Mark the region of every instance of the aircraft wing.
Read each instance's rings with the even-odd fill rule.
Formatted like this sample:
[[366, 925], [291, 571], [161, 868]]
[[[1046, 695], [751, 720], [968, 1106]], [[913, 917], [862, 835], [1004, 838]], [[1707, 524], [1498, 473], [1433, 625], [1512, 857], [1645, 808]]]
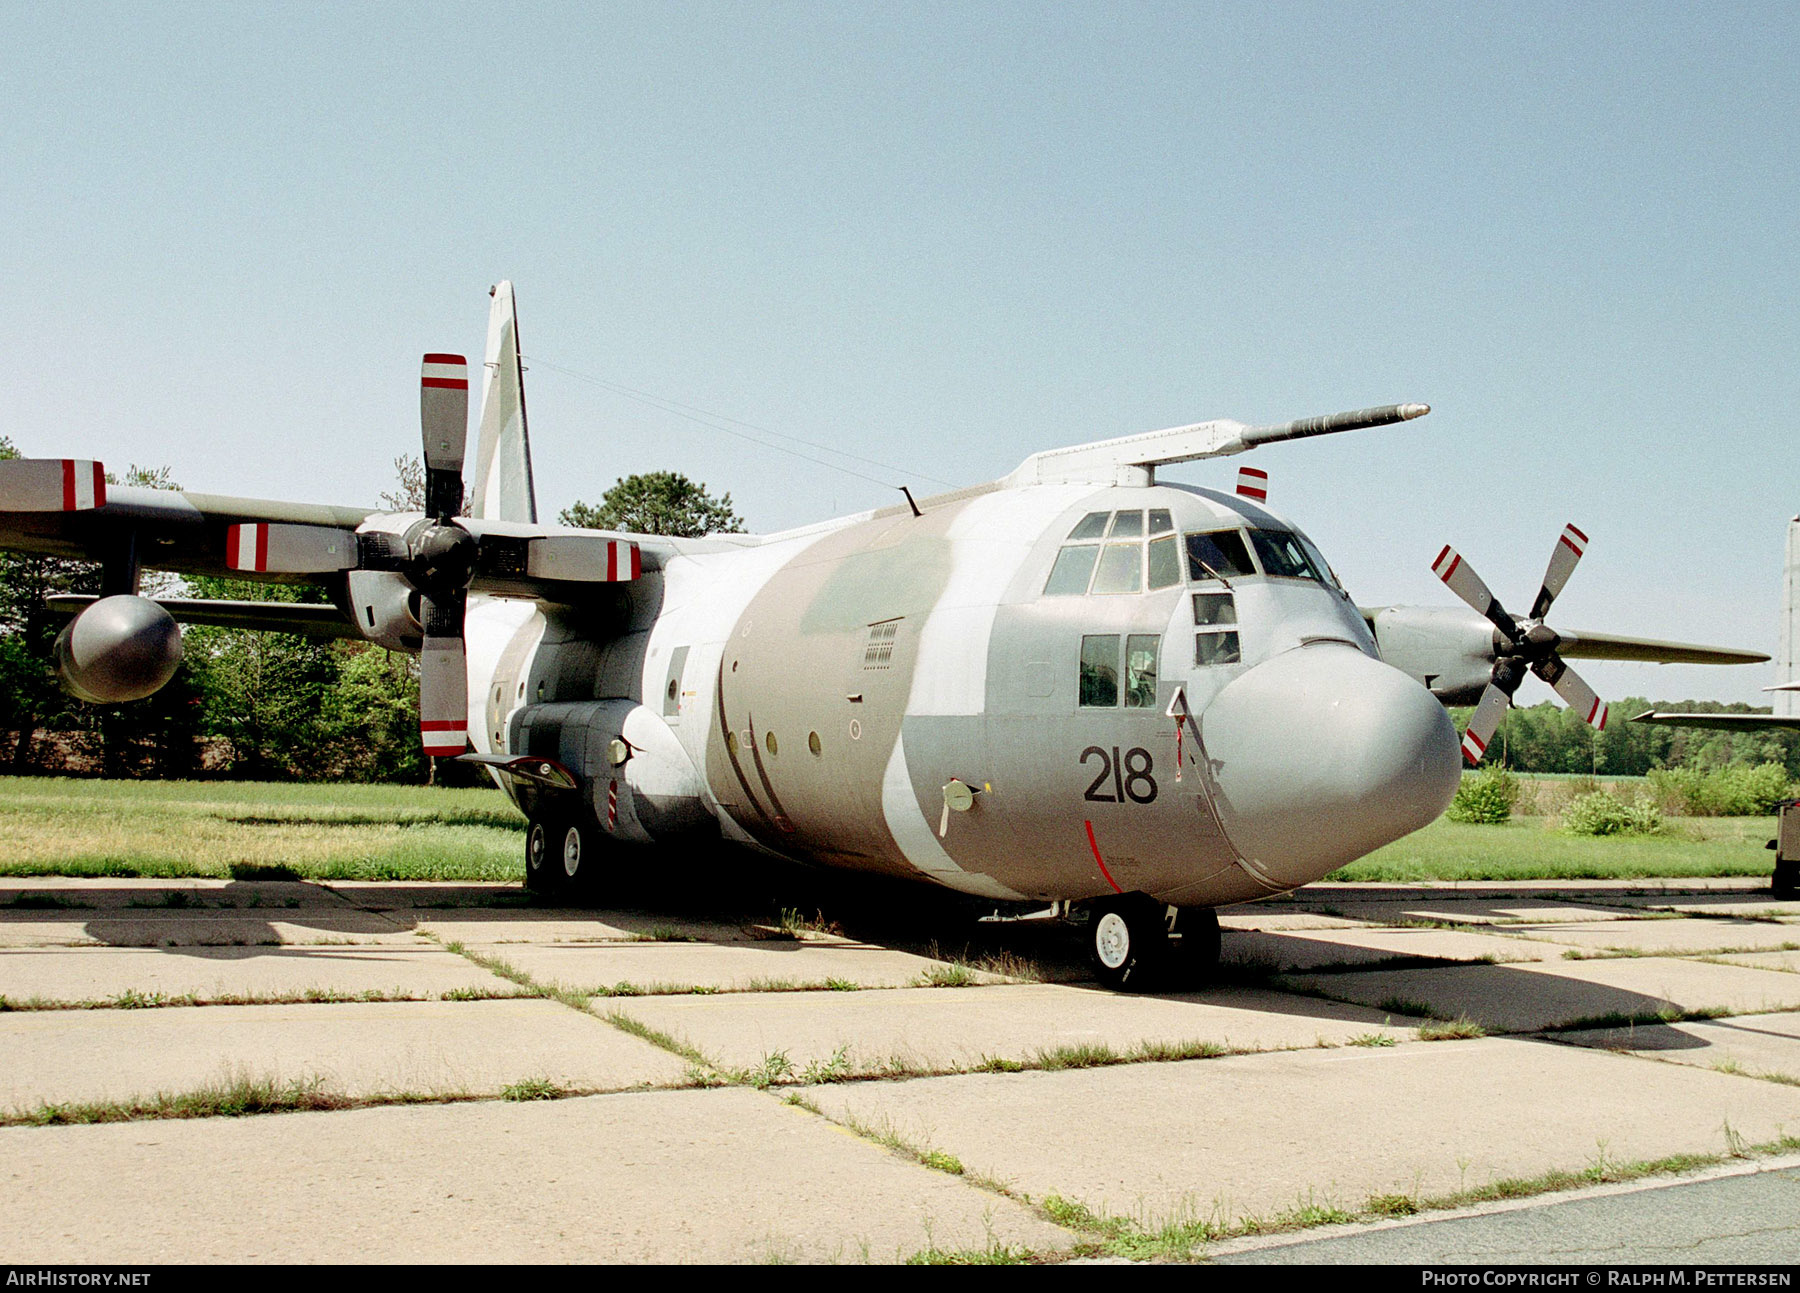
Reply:
[[1666, 726], [1729, 730], [1800, 729], [1800, 716], [1779, 716], [1770, 714], [1720, 713], [1689, 713], [1650, 711], [1634, 717], [1631, 721]]
[[1662, 663], [1711, 664], [1745, 664], [1766, 662], [1770, 658], [1766, 653], [1735, 648], [1683, 643], [1585, 631], [1559, 630], [1561, 655], [1575, 658]]
[[[273, 602], [162, 597], [151, 599], [178, 623], [261, 631], [282, 632], [317, 638], [361, 638], [351, 617], [334, 604]], [[61, 594], [45, 598], [50, 611], [74, 616], [99, 599], [91, 595]]]
[[[122, 561], [145, 568], [269, 583], [313, 584], [336, 590], [348, 570], [400, 570], [407, 559], [405, 532], [421, 515], [352, 507], [105, 485], [101, 465], [83, 460], [15, 459], [0, 462], [0, 549], [102, 563]], [[568, 604], [596, 583], [628, 582], [646, 569], [656, 569], [688, 544], [662, 536], [632, 535], [532, 523], [464, 518], [461, 524], [478, 542], [470, 590]], [[267, 606], [267, 615], [243, 609], [232, 622], [241, 627], [259, 627], [259, 618], [280, 631], [299, 631], [289, 603], [241, 603], [242, 608]], [[174, 598], [168, 608], [179, 621], [219, 623]]]
[[274, 501], [96, 484], [89, 491], [66, 491], [47, 498], [33, 478], [45, 475], [48, 463], [58, 476], [80, 474], [99, 477], [99, 465], [73, 460], [16, 459], [0, 463], [0, 549], [97, 562], [114, 559], [128, 543], [135, 549], [136, 562], [144, 567], [269, 582], [301, 583], [310, 581], [290, 573], [247, 571], [233, 568], [227, 560], [226, 537], [231, 525], [265, 523], [354, 530], [376, 512], [372, 509]]

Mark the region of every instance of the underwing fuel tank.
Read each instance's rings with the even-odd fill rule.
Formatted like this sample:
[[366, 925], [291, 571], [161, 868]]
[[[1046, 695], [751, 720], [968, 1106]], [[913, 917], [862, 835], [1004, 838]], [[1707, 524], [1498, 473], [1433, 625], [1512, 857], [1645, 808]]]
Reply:
[[182, 661], [181, 631], [167, 611], [148, 598], [124, 594], [103, 598], [84, 609], [60, 634], [54, 646], [55, 672], [63, 688], [79, 699], [104, 705], [136, 701], [152, 694], [168, 682]]

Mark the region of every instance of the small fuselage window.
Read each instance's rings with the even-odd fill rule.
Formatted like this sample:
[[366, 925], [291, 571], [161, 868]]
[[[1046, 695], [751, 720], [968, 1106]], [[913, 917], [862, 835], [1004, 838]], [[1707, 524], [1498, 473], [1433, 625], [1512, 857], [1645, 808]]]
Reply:
[[1233, 594], [1229, 592], [1202, 592], [1193, 594], [1192, 600], [1195, 625], [1195, 665], [1200, 666], [1235, 664], [1241, 661], [1237, 616]]
[[[1150, 634], [1116, 635], [1087, 635], [1082, 638], [1078, 685], [1078, 704], [1084, 708], [1117, 708], [1122, 701], [1126, 709], [1150, 709], [1156, 706], [1160, 635]], [[1121, 661], [1121, 643], [1125, 653]]]

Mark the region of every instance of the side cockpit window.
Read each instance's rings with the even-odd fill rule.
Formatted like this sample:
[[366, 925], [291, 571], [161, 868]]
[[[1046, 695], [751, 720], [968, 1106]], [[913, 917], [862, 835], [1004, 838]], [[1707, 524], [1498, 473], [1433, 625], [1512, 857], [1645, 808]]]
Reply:
[[1266, 573], [1274, 577], [1301, 578], [1325, 582], [1324, 573], [1315, 567], [1305, 547], [1293, 533], [1263, 530], [1251, 530], [1250, 536]]
[[1195, 627], [1195, 665], [1200, 666], [1235, 664], [1241, 661], [1237, 616], [1233, 594], [1227, 591], [1194, 593], [1192, 598]]
[[1078, 686], [1078, 704], [1084, 708], [1116, 708], [1122, 703], [1126, 709], [1151, 709], [1156, 705], [1160, 635], [1109, 635], [1087, 635], [1082, 638]]
[[1127, 595], [1173, 587], [1182, 582], [1172, 518], [1168, 509], [1129, 509], [1116, 512], [1091, 512], [1075, 525], [1060, 550], [1044, 588], [1044, 595]]

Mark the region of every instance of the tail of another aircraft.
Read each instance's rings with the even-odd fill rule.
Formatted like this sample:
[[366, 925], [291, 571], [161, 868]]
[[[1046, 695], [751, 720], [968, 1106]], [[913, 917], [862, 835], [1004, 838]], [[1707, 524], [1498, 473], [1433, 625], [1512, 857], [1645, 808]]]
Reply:
[[482, 411], [476, 448], [476, 472], [470, 515], [475, 518], [536, 523], [537, 517], [527, 427], [515, 303], [512, 282], [503, 281], [491, 289], [492, 303], [486, 350]]
[[[1784, 683], [1800, 678], [1800, 620], [1796, 619], [1800, 606], [1800, 516], [1789, 521], [1787, 532], [1777, 674], [1780, 682]], [[1800, 693], [1776, 690], [1772, 698], [1773, 714], [1777, 716], [1792, 716], [1800, 712]]]

